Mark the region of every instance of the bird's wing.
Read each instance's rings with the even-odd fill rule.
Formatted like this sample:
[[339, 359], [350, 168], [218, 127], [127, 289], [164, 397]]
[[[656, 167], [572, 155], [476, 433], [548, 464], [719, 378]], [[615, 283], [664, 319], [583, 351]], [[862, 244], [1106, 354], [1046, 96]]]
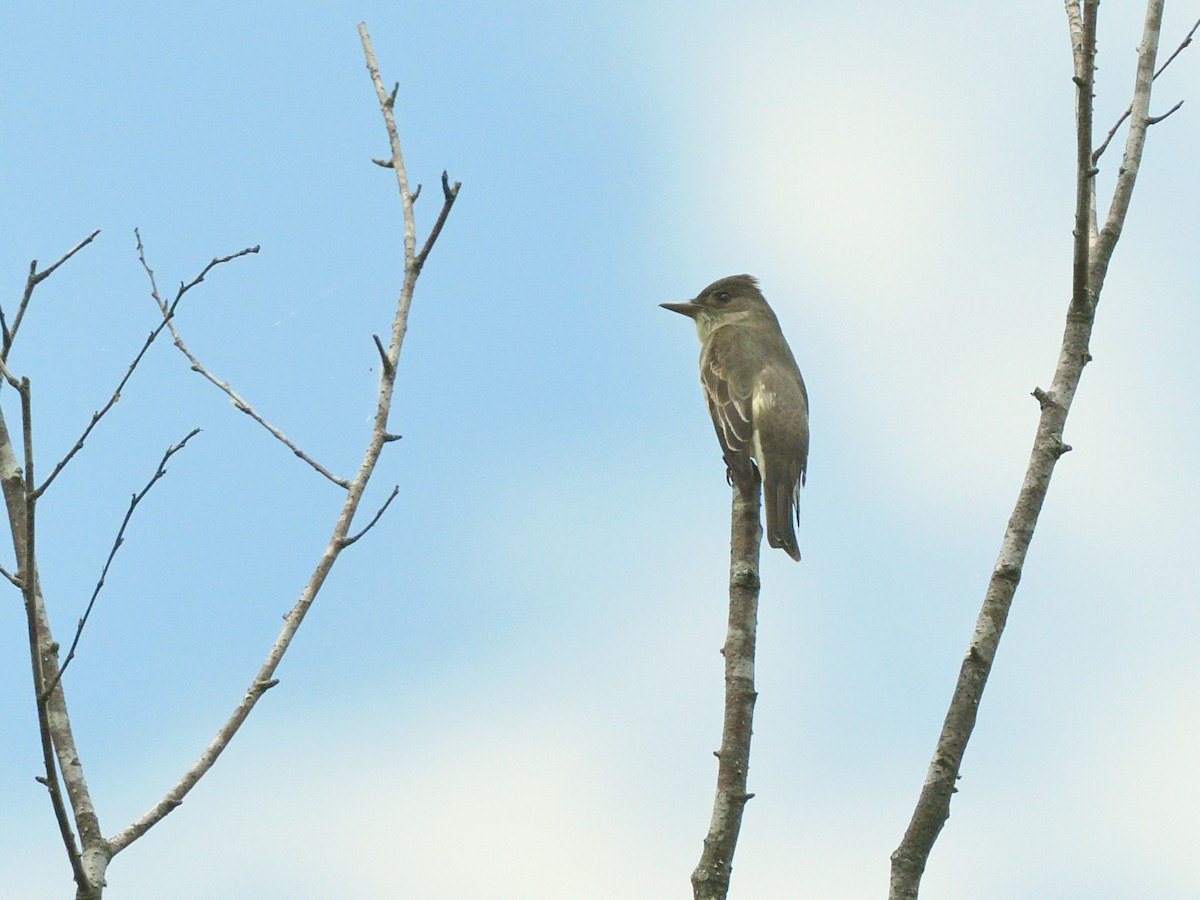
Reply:
[[737, 328], [726, 326], [715, 331], [706, 344], [701, 357], [700, 368], [701, 379], [712, 419], [727, 460], [731, 455], [739, 457], [749, 453], [752, 439], [752, 411], [753, 377], [758, 364], [746, 342], [740, 339]]

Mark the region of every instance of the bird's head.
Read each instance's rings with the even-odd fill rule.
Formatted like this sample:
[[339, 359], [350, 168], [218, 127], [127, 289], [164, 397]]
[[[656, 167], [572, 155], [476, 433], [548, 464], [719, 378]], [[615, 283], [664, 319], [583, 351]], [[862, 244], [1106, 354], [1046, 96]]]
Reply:
[[758, 287], [757, 280], [749, 275], [743, 274], [723, 278], [707, 286], [693, 300], [659, 304], [664, 308], [692, 318], [696, 323], [697, 331], [702, 342], [717, 328], [765, 316], [774, 321], [774, 315]]

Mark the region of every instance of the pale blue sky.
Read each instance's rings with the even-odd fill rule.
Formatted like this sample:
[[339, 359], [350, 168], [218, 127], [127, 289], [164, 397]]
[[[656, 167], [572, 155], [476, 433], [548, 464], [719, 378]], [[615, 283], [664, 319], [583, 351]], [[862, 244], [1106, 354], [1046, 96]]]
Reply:
[[[1051, 378], [1069, 285], [1073, 89], [1065, 17], [1060, 6], [861, 3], [639, 4], [70, 4], [9, 10], [0, 36], [1, 304], [12, 310], [32, 257], [48, 263], [96, 227], [101, 238], [40, 287], [10, 364], [33, 381], [39, 470], [46, 472], [108, 396], [157, 316], [133, 247], [138, 226], [163, 289], [193, 277], [211, 257], [261, 243], [263, 252], [220, 269], [184, 301], [178, 324], [198, 356], [311, 453], [341, 473], [356, 466], [373, 406], [376, 350], [398, 292], [400, 216], [392, 176], [369, 162], [387, 146], [354, 25], [367, 20], [386, 82], [400, 81], [397, 109], [423, 233], [435, 214], [442, 168], [464, 188], [417, 291], [391, 426], [405, 438], [386, 451], [368, 505], [402, 491], [376, 531], [344, 555], [257, 712], [186, 804], [111, 864], [109, 898], [515, 898], [686, 897], [710, 810], [721, 709], [728, 491], [697, 381], [693, 330], [656, 306], [743, 270], [760, 276], [805, 374], [812, 401], [813, 451], [799, 534], [804, 562], [765, 554], [751, 800], [735, 867], [733, 898], [886, 896], [888, 860], [909, 818], [1031, 445], [1038, 407], [1028, 393]], [[1200, 60], [1190, 49], [1163, 78], [1153, 106], [1187, 105], [1152, 131], [1141, 181], [1100, 309], [1093, 349], [1053, 483], [945, 831], [925, 876], [922, 900], [1179, 898], [1200, 893], [1193, 810], [1200, 804], [1197, 632], [1195, 257]], [[106, 834], [139, 817], [199, 754], [248, 684], [330, 531], [340, 494], [237, 412], [165, 342], [155, 348], [113, 412], [38, 507], [40, 568], [58, 639], [69, 640], [128, 502], [168, 445], [203, 427], [138, 511], [65, 682], [81, 752]], [[19, 596], [0, 611], [0, 883], [13, 898], [69, 897], [71, 877], [42, 788]], [[1101, 8], [1098, 132], [1124, 108], [1141, 22], [1136, 3]], [[1171, 7], [1162, 43], [1172, 50], [1194, 13]]]

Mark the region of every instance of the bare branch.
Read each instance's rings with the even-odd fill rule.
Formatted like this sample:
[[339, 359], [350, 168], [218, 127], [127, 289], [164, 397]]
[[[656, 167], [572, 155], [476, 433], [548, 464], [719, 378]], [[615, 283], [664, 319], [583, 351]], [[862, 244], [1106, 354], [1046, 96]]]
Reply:
[[1078, 84], [1081, 77], [1080, 73], [1085, 69], [1083, 56], [1085, 52], [1084, 29], [1080, 0], [1065, 0], [1065, 6], [1068, 20], [1073, 59], [1074, 80]]
[[725, 661], [725, 702], [721, 746], [715, 754], [718, 760], [717, 782], [712, 817], [700, 860], [691, 877], [695, 900], [725, 900], [728, 893], [734, 855], [746, 802], [754, 796], [746, 790], [755, 700], [754, 667], [759, 588], [760, 512], [760, 484], [757, 474], [747, 478], [732, 478], [730, 597], [727, 638], [722, 650]]
[[103, 587], [110, 567], [118, 551], [123, 544], [125, 531], [138, 505], [158, 480], [166, 474], [166, 463], [175, 453], [179, 451], [196, 435], [200, 432], [200, 428], [194, 428], [178, 443], [168, 448], [159, 462], [153, 475], [141, 491], [133, 494], [129, 505], [95, 587], [83, 614], [78, 621], [76, 630], [68, 652], [56, 675], [43, 692], [43, 696], [48, 696], [58, 684], [75, 655], [83, 630], [89, 618], [99, 593]]
[[344, 489], [348, 487], [349, 482], [344, 478], [335, 475], [302, 450], [279, 429], [264, 418], [227, 383], [220, 379], [204, 366], [186, 345], [174, 323], [174, 317], [179, 304], [186, 292], [202, 282], [212, 268], [251, 253], [259, 252], [259, 246], [248, 248], [225, 257], [215, 258], [190, 282], [181, 284], [173, 301], [169, 305], [163, 300], [158, 290], [154, 273], [147, 262], [139, 235], [138, 242], [138, 254], [151, 286], [151, 295], [164, 316], [163, 323], [170, 331], [175, 345], [191, 364], [191, 368], [228, 396], [236, 409], [248, 415], [288, 448], [296, 456], [326, 478]]
[[950, 803], [988, 679], [1056, 463], [1070, 448], [1062, 439], [1067, 418], [1083, 369], [1091, 359], [1089, 346], [1098, 299], [1111, 254], [1120, 234], [1143, 148], [1158, 31], [1161, 24], [1162, 0], [1149, 0], [1135, 86], [1129, 140], [1104, 230], [1095, 230], [1094, 156], [1090, 153], [1097, 0], [1084, 0], [1081, 11], [1078, 0], [1065, 0], [1075, 63], [1076, 101], [1076, 198], [1072, 293], [1054, 377], [1049, 389], [1033, 391], [1040, 407], [1038, 427], [1023, 482], [1002, 539], [1000, 549], [917, 805], [900, 845], [892, 855], [890, 900], [915, 900], [932, 847], [949, 816]]
[[1181, 108], [1185, 101], [1180, 100], [1164, 113], [1157, 116], [1148, 116], [1146, 122], [1148, 126], [1160, 123]]
[[358, 28], [367, 66], [384, 118], [392, 156], [386, 165], [395, 171], [403, 209], [406, 285], [408, 281], [408, 271], [415, 254], [415, 226], [412, 209], [412, 197], [410, 193], [394, 112], [395, 100], [399, 86], [397, 82], [390, 94], [385, 89], [365, 24], [360, 22]]
[[[212, 259], [194, 279], [186, 284], [182, 283], [170, 308], [170, 313], [173, 314], [184, 294], [202, 282], [210, 271], [217, 266], [250, 254], [256, 254], [260, 252], [260, 244], [241, 250], [229, 255]], [[144, 253], [139, 234], [138, 239], [139, 244], [138, 249], [140, 258], [145, 265]]]
[[[449, 184], [447, 171], [443, 171], [441, 179], [443, 189], [444, 199], [440, 213], [421, 250], [416, 257], [415, 264], [418, 271], [423, 267], [425, 260], [441, 232], [443, 226], [461, 187], [461, 182], [455, 182], [453, 186]], [[417, 198], [414, 194], [413, 201]]]
[[29, 304], [35, 287], [47, 278], [63, 264], [99, 236], [100, 230], [95, 230], [76, 245], [45, 270], [37, 271], [37, 260], [31, 262], [25, 288], [11, 328], [5, 322], [4, 314], [0, 310], [0, 360], [7, 361], [11, 347]]
[[1182, 51], [1188, 47], [1192, 42], [1197, 30], [1200, 30], [1200, 19], [1198, 19], [1178, 47], [1170, 54], [1166, 60], [1154, 73], [1153, 78], [1157, 79]]
[[1113, 252], [1121, 234], [1141, 162], [1149, 117], [1149, 107], [1163, 11], [1163, 0], [1148, 0], [1142, 41], [1139, 45], [1129, 129], [1116, 184], [1106, 218], [1095, 244], [1089, 266], [1088, 281], [1097, 297]]
[[36, 779], [47, 788], [62, 840], [68, 856], [76, 883], [82, 887], [87, 883], [77, 842], [66, 808], [55, 759], [55, 732], [44, 694], [47, 670], [53, 668], [52, 658], [46, 656], [56, 650], [46, 638], [39, 613], [39, 591], [35, 559], [35, 500], [29, 488], [33, 470], [31, 392], [29, 380], [23, 377], [17, 386], [21, 401], [24, 467], [24, 476], [17, 466], [9, 433], [0, 414], [0, 467], [19, 569], [17, 577], [21, 585], [25, 605], [30, 658], [42, 753], [43, 774]]
[[[273, 675], [342, 550], [365, 533], [366, 529], [351, 538], [349, 529], [384, 446], [396, 437], [386, 430], [392, 402], [397, 362], [406, 328], [413, 290], [418, 273], [413, 252], [411, 202], [391, 110], [396, 98], [384, 92], [365, 25], [359, 24], [359, 31], [369, 71], [375, 84], [392, 146], [392, 164], [397, 173], [405, 219], [406, 247], [403, 284], [393, 320], [391, 344], [385, 356], [391, 365], [385, 365], [381, 373], [373, 426], [358, 472], [347, 484], [347, 493], [329, 540], [300, 596], [284, 618], [284, 623], [273, 645], [240, 701], [204, 752], [156, 805], [106, 843], [111, 857], [122, 850], [152, 827], [178, 805], [223, 752], [264, 693], [278, 682]], [[371, 527], [387, 507], [386, 503], [367, 527]]]
[[[1200, 20], [1197, 20], [1178, 47], [1174, 50], [1163, 64], [1153, 73], [1153, 79], [1157, 79], [1183, 50], [1190, 46], [1197, 31], [1200, 27]], [[1105, 151], [1122, 124], [1129, 118], [1132, 112], [1132, 105], [1129, 105], [1109, 130], [1104, 140], [1092, 155], [1093, 166]], [[1173, 113], [1181, 106], [1182, 100], [1166, 113], [1158, 117], [1152, 117], [1147, 124], [1155, 124]]]
[[1087, 278], [1090, 252], [1095, 226], [1094, 217], [1095, 170], [1091, 156], [1091, 146], [1093, 127], [1093, 101], [1098, 0], [1084, 3], [1081, 39], [1083, 43], [1082, 53], [1077, 56], [1075, 117], [1076, 121], [1076, 200], [1074, 224], [1072, 310], [1084, 310], [1094, 308], [1095, 296], [1089, 294]]
[[233, 390], [231, 386], [216, 377], [195, 358], [180, 339], [176, 339], [176, 344], [192, 364], [192, 369], [201, 375], [229, 396], [235, 408], [251, 417], [283, 444], [297, 457], [305, 462], [316, 471], [335, 484], [344, 489], [348, 488], [350, 482], [345, 478], [334, 474], [302, 450], [278, 428], [269, 422]]
[[[122, 392], [139, 364], [156, 339], [167, 326], [174, 314], [173, 310], [165, 312], [162, 321], [150, 332], [108, 400], [100, 409], [94, 412], [89, 423], [70, 450], [53, 468], [50, 474], [35, 492], [35, 497], [40, 497], [63, 469], [83, 447], [86, 440], [99, 422], [113, 407], [119, 401]], [[135, 229], [139, 257], [145, 266], [144, 251], [138, 230]], [[257, 248], [250, 248], [220, 261], [227, 261], [248, 253], [257, 252]], [[218, 261], [214, 260], [193, 284], [199, 283], [203, 277]]]
[[351, 536], [347, 536], [342, 541], [342, 546], [346, 547], [356, 542], [368, 532], [380, 519], [397, 495], [399, 489], [397, 484], [393, 489], [389, 496], [367, 525], [357, 533]]

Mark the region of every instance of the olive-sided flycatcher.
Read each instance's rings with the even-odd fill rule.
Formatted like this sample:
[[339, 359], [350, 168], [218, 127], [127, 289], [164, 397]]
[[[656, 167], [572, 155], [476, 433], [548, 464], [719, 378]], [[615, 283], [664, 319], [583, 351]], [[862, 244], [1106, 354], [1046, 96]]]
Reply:
[[753, 474], [751, 459], [756, 463], [762, 481], [766, 518], [766, 533], [770, 546], [784, 549], [795, 561], [800, 559], [793, 523], [798, 521], [798, 495], [805, 478], [809, 445], [808, 402], [804, 381], [774, 313], [751, 275], [735, 275], [713, 282], [691, 301], [660, 305], [694, 319], [701, 344], [700, 379], [731, 478], [741, 484]]

